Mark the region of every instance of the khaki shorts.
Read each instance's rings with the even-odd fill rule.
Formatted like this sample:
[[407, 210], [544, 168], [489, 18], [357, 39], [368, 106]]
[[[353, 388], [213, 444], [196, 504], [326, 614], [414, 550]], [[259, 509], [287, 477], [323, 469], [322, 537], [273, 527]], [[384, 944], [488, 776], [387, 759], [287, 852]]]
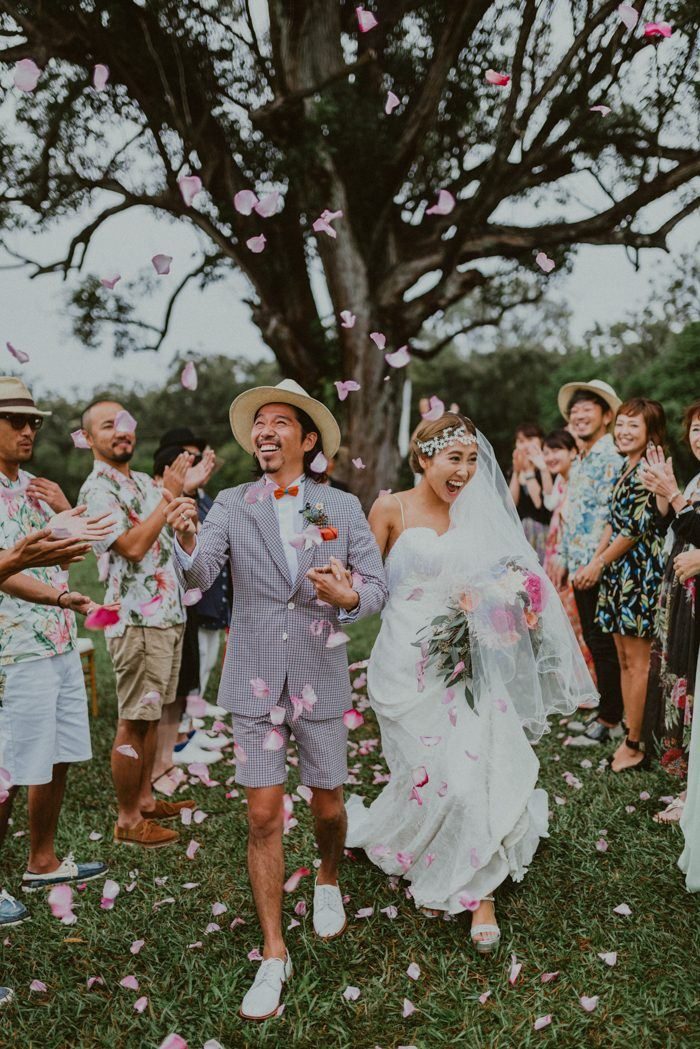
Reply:
[[[126, 626], [123, 636], [106, 639], [116, 678], [119, 719], [155, 721], [160, 719], [163, 706], [172, 703], [176, 697], [176, 690], [181, 661], [184, 624], [162, 628], [154, 627]], [[150, 693], [159, 693], [159, 699], [151, 695], [145, 703], [143, 698]]]

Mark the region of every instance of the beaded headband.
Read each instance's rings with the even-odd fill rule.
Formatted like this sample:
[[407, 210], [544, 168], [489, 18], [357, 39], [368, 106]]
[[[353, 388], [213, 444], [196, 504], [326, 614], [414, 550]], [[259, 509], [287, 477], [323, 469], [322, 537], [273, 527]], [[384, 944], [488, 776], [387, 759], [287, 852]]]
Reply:
[[464, 445], [478, 444], [477, 437], [467, 431], [465, 425], [457, 427], [447, 427], [437, 436], [426, 441], [416, 440], [421, 453], [429, 458], [449, 445], [456, 442], [460, 443]]

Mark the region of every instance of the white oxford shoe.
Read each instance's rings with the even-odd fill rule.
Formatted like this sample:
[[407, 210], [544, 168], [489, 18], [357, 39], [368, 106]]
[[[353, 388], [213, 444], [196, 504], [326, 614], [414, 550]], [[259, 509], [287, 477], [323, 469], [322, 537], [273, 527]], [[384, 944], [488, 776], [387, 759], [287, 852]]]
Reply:
[[283, 986], [290, 978], [293, 970], [290, 956], [287, 950], [286, 959], [274, 958], [265, 959], [261, 962], [254, 981], [243, 1000], [239, 1013], [242, 1018], [249, 1020], [262, 1021], [275, 1015], [279, 1007]]
[[338, 886], [325, 884], [319, 885], [316, 881], [314, 891], [313, 914], [313, 926], [317, 935], [324, 939], [331, 939], [341, 935], [345, 930], [347, 924], [341, 892]]

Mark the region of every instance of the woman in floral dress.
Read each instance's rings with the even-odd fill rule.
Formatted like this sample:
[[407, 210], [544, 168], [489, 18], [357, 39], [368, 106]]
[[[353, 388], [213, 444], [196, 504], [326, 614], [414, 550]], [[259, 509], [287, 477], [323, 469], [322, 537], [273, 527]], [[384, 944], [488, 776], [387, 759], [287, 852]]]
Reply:
[[[651, 667], [643, 730], [643, 736], [647, 750], [659, 749], [662, 766], [672, 775], [684, 780], [687, 775], [693, 704], [700, 633], [700, 617], [698, 613], [698, 578], [693, 576], [681, 582], [673, 565], [679, 554], [700, 546], [700, 473], [696, 474], [682, 493], [676, 480], [671, 459], [665, 459], [662, 449], [651, 449], [647, 454], [648, 463], [641, 475], [644, 485], [655, 494], [661, 526], [667, 533], [666, 549], [667, 557], [661, 588], [651, 656]], [[685, 413], [685, 436], [696, 459], [700, 460], [700, 398], [689, 406]]]

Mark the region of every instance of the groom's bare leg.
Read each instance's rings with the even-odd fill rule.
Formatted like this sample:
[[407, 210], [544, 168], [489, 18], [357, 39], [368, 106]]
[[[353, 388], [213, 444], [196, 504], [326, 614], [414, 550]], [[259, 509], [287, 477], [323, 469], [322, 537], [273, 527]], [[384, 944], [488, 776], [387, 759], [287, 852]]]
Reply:
[[322, 862], [317, 875], [317, 884], [337, 884], [339, 864], [343, 853], [347, 829], [347, 817], [344, 804], [342, 786], [331, 790], [318, 788], [313, 788], [311, 807], [314, 819], [316, 837]]
[[249, 837], [248, 842], [248, 869], [256, 908], [264, 939], [263, 958], [286, 957], [286, 951], [282, 931], [282, 901], [284, 877], [284, 858], [282, 842], [283, 826], [283, 803], [284, 785], [277, 785], [268, 787], [246, 788], [248, 807]]

